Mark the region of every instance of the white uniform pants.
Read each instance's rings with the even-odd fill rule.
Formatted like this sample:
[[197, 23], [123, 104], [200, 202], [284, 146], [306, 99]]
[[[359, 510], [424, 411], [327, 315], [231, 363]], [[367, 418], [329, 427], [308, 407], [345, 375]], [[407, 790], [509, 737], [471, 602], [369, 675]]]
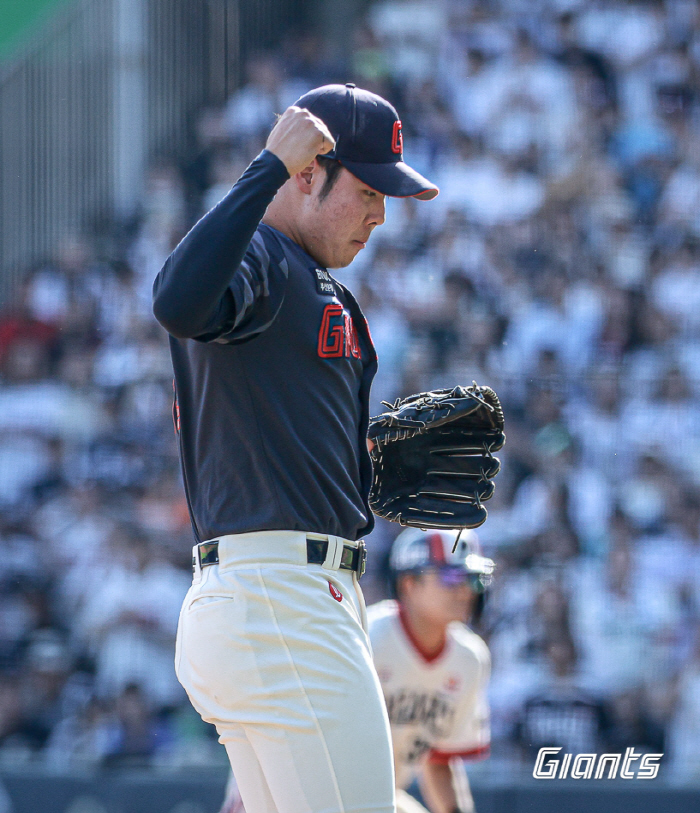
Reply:
[[177, 675], [202, 719], [215, 725], [221, 742], [225, 745], [247, 813], [395, 813], [394, 774], [390, 730], [381, 688], [372, 661], [368, 637], [362, 625], [363, 609], [354, 572], [307, 564], [306, 535], [302, 532], [270, 531], [223, 537], [219, 540], [219, 564], [197, 569], [180, 615], [175, 662]]

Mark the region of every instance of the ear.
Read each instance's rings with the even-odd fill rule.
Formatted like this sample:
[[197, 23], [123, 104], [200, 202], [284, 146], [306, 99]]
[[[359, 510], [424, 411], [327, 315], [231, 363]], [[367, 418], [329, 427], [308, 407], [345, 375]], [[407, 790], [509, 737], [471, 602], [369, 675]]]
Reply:
[[313, 183], [316, 172], [316, 161], [315, 161], [293, 177], [294, 178], [298, 189], [304, 194], [311, 194], [313, 187]]

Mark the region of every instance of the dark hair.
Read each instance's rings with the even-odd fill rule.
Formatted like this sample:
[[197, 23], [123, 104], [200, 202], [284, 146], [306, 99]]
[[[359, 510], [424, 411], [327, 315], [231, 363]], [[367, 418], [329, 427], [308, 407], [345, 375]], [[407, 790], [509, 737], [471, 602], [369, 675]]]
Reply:
[[342, 164], [335, 159], [322, 155], [317, 155], [318, 164], [325, 169], [326, 175], [324, 182], [319, 194], [319, 202], [321, 202], [328, 196], [336, 182], [342, 168]]

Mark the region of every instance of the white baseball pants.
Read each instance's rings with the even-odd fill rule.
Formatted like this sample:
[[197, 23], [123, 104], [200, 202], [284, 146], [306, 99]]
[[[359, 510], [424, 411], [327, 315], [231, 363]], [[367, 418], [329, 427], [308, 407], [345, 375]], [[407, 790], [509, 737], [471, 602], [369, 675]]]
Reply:
[[368, 637], [362, 625], [364, 609], [354, 572], [330, 568], [340, 558], [328, 556], [324, 565], [308, 565], [304, 532], [270, 531], [222, 537], [219, 541], [219, 564], [195, 569], [193, 583], [183, 603], [178, 629], [175, 662], [177, 675], [202, 719], [215, 725], [221, 742], [225, 745], [247, 813], [395, 813], [394, 772], [390, 730], [381, 687], [372, 662]]

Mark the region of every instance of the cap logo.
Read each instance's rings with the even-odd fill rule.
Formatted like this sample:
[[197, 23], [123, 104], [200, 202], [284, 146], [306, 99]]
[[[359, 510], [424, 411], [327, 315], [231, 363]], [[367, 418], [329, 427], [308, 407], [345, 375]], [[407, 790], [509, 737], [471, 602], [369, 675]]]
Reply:
[[392, 139], [391, 150], [396, 154], [401, 155], [403, 150], [402, 124], [400, 120], [396, 120], [393, 125]]
[[437, 532], [429, 536], [428, 541], [430, 548], [430, 557], [433, 563], [438, 564], [445, 564], [445, 555], [442, 538]]

